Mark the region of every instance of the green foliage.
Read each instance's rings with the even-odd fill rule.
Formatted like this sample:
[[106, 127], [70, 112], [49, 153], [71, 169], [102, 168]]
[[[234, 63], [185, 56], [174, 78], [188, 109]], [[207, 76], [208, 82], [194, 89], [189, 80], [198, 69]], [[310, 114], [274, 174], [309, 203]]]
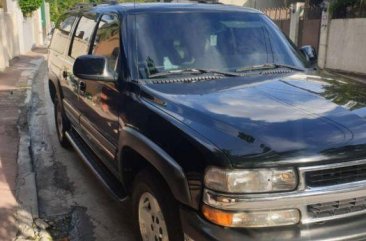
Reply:
[[41, 0], [19, 0], [19, 6], [24, 16], [29, 16], [36, 10], [41, 6], [43, 1]]
[[350, 17], [347, 15], [356, 15], [352, 17], [364, 17], [364, 9], [366, 9], [366, 1], [364, 0], [334, 0], [331, 3], [329, 11], [330, 9], [330, 14], [334, 17]]
[[342, 8], [346, 8], [348, 6], [352, 6], [358, 3], [359, 5], [360, 1], [361, 0], [334, 0], [331, 2], [330, 9], [331, 13], [332, 13]]
[[77, 4], [80, 3], [80, 0], [49, 0], [50, 5], [50, 9], [51, 21], [52, 21], [56, 22], [59, 17], [63, 14], [65, 13]]
[[[82, 3], [82, 4], [87, 3], [91, 3], [100, 4], [106, 2], [105, 0], [81, 0], [83, 1], [77, 0], [47, 0], [50, 4], [50, 9], [51, 21], [52, 21], [56, 22], [59, 17], [68, 11], [76, 5]], [[148, 0], [139, 0], [133, 1], [135, 0], [116, 0], [121, 3], [134, 2], [144, 2]]]

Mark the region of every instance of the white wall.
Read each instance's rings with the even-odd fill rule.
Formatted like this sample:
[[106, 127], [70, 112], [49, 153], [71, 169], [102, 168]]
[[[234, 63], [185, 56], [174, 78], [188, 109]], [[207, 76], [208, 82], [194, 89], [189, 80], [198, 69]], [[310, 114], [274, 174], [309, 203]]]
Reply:
[[[8, 62], [9, 60], [7, 50], [7, 41], [5, 29], [6, 28], [0, 27], [0, 71], [3, 71], [7, 66], [8, 68]], [[3, 9], [1, 7], [0, 9], [0, 26], [5, 26], [5, 14]]]
[[366, 18], [362, 18], [358, 19], [337, 19], [331, 20], [328, 39], [328, 43], [326, 63], [326, 68], [339, 70], [343, 71], [359, 73], [366, 74]]
[[25, 54], [31, 50], [35, 45], [43, 45], [45, 37], [41, 23], [41, 11], [39, 9], [33, 13], [32, 17], [24, 18], [17, 1], [13, 0], [1, 0], [4, 8], [0, 8], [0, 71], [2, 71], [9, 66], [9, 60], [21, 54]]
[[24, 18], [23, 23], [23, 50], [25, 53], [29, 51], [34, 47], [35, 43], [34, 36], [35, 38], [35, 33], [33, 21], [33, 17], [26, 17], [28, 18]]

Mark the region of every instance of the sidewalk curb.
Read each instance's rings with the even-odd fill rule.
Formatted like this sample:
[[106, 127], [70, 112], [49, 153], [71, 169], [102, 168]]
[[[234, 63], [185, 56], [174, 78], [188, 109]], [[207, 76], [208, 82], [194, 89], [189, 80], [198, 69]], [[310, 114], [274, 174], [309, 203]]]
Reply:
[[42, 67], [46, 64], [46, 59], [44, 57], [30, 62], [35, 65], [34, 70], [26, 70], [24, 75], [28, 76], [27, 83], [26, 95], [24, 103], [19, 106], [22, 110], [26, 123], [23, 127], [18, 124], [18, 129], [20, 138], [19, 141], [17, 164], [18, 164], [18, 171], [16, 189], [16, 197], [18, 202], [18, 206], [16, 216], [18, 231], [18, 238], [15, 240], [35, 239], [36, 235], [34, 231], [34, 219], [38, 218], [39, 215], [38, 210], [37, 188], [31, 153], [31, 143], [28, 124], [28, 114], [31, 108], [32, 100], [32, 85], [34, 80], [41, 71]]

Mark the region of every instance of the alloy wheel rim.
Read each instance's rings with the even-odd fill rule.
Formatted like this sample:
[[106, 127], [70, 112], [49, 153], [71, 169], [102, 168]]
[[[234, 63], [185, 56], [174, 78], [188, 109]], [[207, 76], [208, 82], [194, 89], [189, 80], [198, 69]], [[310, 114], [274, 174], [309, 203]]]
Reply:
[[141, 195], [139, 202], [138, 214], [139, 216], [139, 225], [141, 234], [143, 241], [169, 241], [166, 223], [162, 212], [159, 204], [154, 196], [147, 192]]

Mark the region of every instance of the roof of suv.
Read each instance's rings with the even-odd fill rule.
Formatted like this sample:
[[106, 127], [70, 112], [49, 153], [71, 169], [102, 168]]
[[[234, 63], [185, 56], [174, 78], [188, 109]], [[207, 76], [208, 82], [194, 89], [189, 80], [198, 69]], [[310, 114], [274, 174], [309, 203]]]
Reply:
[[226, 5], [218, 4], [211, 4], [189, 3], [135, 3], [137, 4], [131, 3], [124, 4], [106, 4], [98, 5], [92, 9], [96, 11], [101, 10], [112, 10], [120, 12], [134, 13], [151, 12], [163, 12], [186, 11], [190, 12], [195, 11], [235, 11], [256, 13], [260, 13], [260, 11], [254, 9], [235, 6]]

